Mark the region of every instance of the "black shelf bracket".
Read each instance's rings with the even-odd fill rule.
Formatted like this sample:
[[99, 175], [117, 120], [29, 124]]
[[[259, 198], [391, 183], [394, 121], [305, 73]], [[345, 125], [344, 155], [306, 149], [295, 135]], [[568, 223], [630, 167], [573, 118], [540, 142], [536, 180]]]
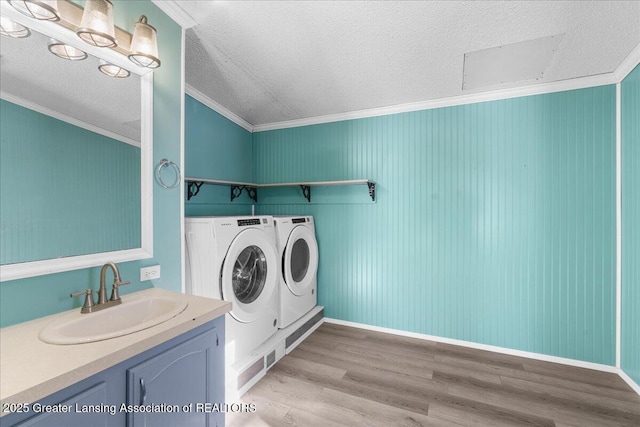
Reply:
[[373, 202], [374, 201], [375, 203], [375, 185], [377, 185], [373, 182], [367, 182], [367, 185], [369, 190], [369, 194]]
[[241, 195], [243, 190], [245, 190], [250, 198], [257, 204], [257, 188], [243, 185], [230, 185], [231, 193], [231, 200], [233, 203], [233, 200]]
[[306, 201], [311, 202], [311, 186], [307, 185], [300, 185], [300, 187], [302, 190], [303, 196], [308, 200]]
[[291, 187], [300, 186], [303, 197], [311, 204], [311, 187], [316, 186], [329, 186], [356, 185], [367, 184], [370, 198], [374, 203], [376, 200], [376, 183], [372, 181], [361, 179], [363, 180], [329, 181], [280, 183], [266, 184], [256, 184], [241, 182], [196, 178], [185, 178], [188, 192], [187, 196], [187, 200], [189, 200], [198, 194], [202, 185], [207, 184], [225, 186], [230, 187], [230, 198], [231, 202], [242, 195], [242, 191], [246, 191], [248, 196], [254, 203], [258, 203], [258, 188], [271, 187]]
[[187, 200], [189, 200], [193, 197], [197, 195], [200, 190], [200, 187], [205, 183], [201, 181], [187, 181], [188, 186], [187, 189], [188, 191], [187, 196]]

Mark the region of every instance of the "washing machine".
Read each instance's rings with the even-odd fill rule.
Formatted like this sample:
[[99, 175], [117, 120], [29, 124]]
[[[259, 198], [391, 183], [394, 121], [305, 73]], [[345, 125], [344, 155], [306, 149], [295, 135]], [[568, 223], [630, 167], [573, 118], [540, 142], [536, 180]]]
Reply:
[[257, 216], [255, 217], [185, 217], [186, 261], [186, 292], [194, 295], [214, 298], [232, 302], [233, 308], [226, 316], [225, 334], [226, 338], [225, 355], [228, 366], [248, 356], [252, 351], [278, 331], [278, 298], [279, 258], [277, 254], [274, 220], [269, 216]]
[[279, 328], [285, 328], [302, 317], [317, 305], [317, 285], [318, 251], [313, 217], [309, 216], [274, 216], [277, 241], [278, 257], [281, 269], [280, 281]]

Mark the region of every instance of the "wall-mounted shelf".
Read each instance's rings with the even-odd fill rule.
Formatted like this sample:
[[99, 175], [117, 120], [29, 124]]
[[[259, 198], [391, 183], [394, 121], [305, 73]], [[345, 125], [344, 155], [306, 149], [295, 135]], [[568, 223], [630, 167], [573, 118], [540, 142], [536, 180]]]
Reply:
[[297, 182], [285, 183], [278, 183], [258, 184], [242, 182], [194, 178], [186, 177], [185, 181], [188, 187], [187, 199], [189, 200], [198, 194], [201, 186], [205, 184], [229, 186], [231, 190], [231, 201], [238, 197], [246, 190], [250, 198], [257, 203], [257, 188], [290, 187], [299, 186], [308, 202], [311, 202], [311, 187], [318, 186], [334, 186], [367, 185], [371, 199], [375, 202], [375, 182], [366, 179], [358, 180], [330, 181]]

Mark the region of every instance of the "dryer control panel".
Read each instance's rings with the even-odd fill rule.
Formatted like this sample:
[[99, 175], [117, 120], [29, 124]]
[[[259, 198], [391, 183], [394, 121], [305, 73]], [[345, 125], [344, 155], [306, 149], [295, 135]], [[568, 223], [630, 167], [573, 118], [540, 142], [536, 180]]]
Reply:
[[256, 219], [241, 219], [237, 220], [238, 226], [244, 226], [259, 225], [261, 224], [261, 220], [258, 218], [254, 218]]

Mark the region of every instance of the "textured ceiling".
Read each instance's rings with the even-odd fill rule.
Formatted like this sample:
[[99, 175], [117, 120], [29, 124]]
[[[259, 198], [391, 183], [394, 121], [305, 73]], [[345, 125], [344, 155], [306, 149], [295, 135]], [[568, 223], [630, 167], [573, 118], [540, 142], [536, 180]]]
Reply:
[[[556, 35], [563, 36], [542, 77], [533, 83], [542, 83], [612, 72], [640, 42], [640, 1], [412, 1], [191, 1], [175, 2], [199, 24], [186, 32], [186, 83], [253, 125], [257, 125], [430, 100], [490, 90], [498, 87], [484, 87], [463, 91], [463, 62], [465, 53]], [[533, 84], [528, 80], [503, 84], [499, 88]]]
[[0, 40], [0, 91], [64, 115], [118, 134], [135, 141], [140, 142], [140, 127], [141, 105], [140, 101], [141, 85], [141, 78], [134, 74], [125, 79], [115, 79], [102, 74], [98, 69], [99, 59], [92, 56], [80, 61], [70, 61], [56, 57], [48, 51], [49, 38], [33, 30], [29, 38], [13, 38], [2, 36]]

